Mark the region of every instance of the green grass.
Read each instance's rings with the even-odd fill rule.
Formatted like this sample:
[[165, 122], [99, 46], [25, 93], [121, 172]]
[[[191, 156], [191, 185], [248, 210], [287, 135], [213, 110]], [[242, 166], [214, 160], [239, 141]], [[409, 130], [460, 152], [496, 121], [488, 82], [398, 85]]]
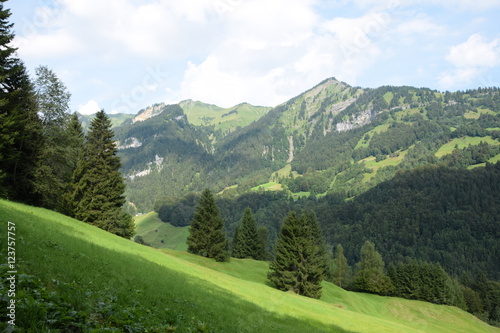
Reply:
[[355, 147], [355, 149], [359, 148], [360, 147], [368, 147], [371, 139], [372, 138], [374, 133], [378, 133], [379, 134], [387, 131], [389, 128], [391, 124], [392, 123], [387, 123], [378, 126], [371, 130], [366, 133], [367, 135], [368, 133], [370, 137], [371, 138], [367, 141], [364, 140], [364, 135], [359, 141]]
[[[268, 112], [272, 108], [268, 107], [255, 106], [245, 103], [228, 108], [219, 107], [215, 105], [207, 104], [197, 101], [186, 100], [180, 103], [179, 104], [186, 114], [190, 123], [199, 126], [209, 126], [214, 125], [216, 130], [222, 130], [231, 131], [235, 129], [239, 126], [244, 127], [257, 120]], [[238, 111], [236, 112], [230, 113], [233, 111]]]
[[252, 188], [253, 191], [279, 191], [283, 190], [283, 186], [279, 183], [275, 182], [267, 182], [269, 183], [261, 184]]
[[408, 151], [409, 150], [400, 151], [396, 152], [399, 155], [394, 157], [389, 157], [381, 161], [377, 162], [375, 157], [371, 156], [359, 161], [358, 163], [364, 163], [365, 167], [366, 167], [372, 170], [372, 172], [363, 174], [363, 182], [369, 182], [372, 178], [376, 176], [377, 171], [381, 168], [389, 166], [395, 166], [401, 163]]
[[488, 114], [495, 115], [497, 114], [493, 111], [489, 109], [482, 108], [478, 108], [476, 112], [472, 111], [468, 111], [468, 112], [464, 114], [464, 117], [468, 119], [477, 119], [479, 118], [481, 114]]
[[[315, 300], [276, 290], [267, 284], [266, 275], [268, 263], [233, 259], [228, 263], [220, 263], [184, 252], [169, 249], [159, 250], [140, 245], [53, 212], [0, 200], [0, 236], [3, 258], [5, 254], [7, 220], [16, 223], [16, 247], [18, 272], [37, 276], [51, 292], [60, 294], [67, 307], [74, 307], [80, 315], [87, 314], [89, 319], [98, 318], [99, 325], [156, 325], [158, 332], [174, 331], [179, 332], [500, 332], [457, 308], [401, 299], [348, 292], [325, 282], [322, 300]], [[25, 311], [20, 306], [17, 320], [36, 320], [44, 315]], [[149, 224], [147, 215], [142, 224]]]
[[166, 223], [160, 220], [156, 212], [150, 212], [150, 213], [134, 217], [134, 221], [136, 226], [136, 234], [141, 236], [146, 243], [156, 248], [169, 248], [183, 251], [187, 250], [186, 240], [188, 235], [188, 227], [178, 227], [174, 226], [169, 223]]
[[462, 149], [467, 147], [470, 145], [479, 145], [480, 142], [485, 142], [492, 145], [499, 145], [500, 142], [494, 139], [490, 136], [480, 137], [472, 137], [466, 136], [461, 138], [456, 138], [440, 147], [440, 148], [435, 154], [436, 157], [441, 157], [445, 155], [450, 154], [456, 148]]

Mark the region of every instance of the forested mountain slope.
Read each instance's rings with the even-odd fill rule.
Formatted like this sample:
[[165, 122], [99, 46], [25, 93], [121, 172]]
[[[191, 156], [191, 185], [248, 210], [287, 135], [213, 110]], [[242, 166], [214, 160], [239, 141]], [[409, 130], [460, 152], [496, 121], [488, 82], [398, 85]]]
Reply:
[[[127, 121], [115, 130], [124, 163], [122, 170], [128, 181], [128, 199], [141, 211], [151, 211], [155, 200], [164, 195], [181, 195], [209, 187], [218, 192], [224, 190], [225, 195], [246, 193], [256, 186], [273, 181], [273, 188], [295, 193], [321, 195], [337, 193], [350, 197], [360, 194], [379, 183], [392, 178], [398, 170], [408, 170], [421, 165], [444, 163], [449, 166], [464, 167], [479, 165], [499, 160], [500, 106], [500, 90], [496, 88], [450, 93], [443, 93], [424, 88], [386, 86], [374, 89], [360, 89], [329, 78], [311, 89], [285, 103], [270, 110], [245, 104], [235, 107], [231, 111], [199, 102], [185, 101], [177, 105], [160, 105], [153, 116], [143, 121]], [[240, 127], [242, 121], [249, 124]]]

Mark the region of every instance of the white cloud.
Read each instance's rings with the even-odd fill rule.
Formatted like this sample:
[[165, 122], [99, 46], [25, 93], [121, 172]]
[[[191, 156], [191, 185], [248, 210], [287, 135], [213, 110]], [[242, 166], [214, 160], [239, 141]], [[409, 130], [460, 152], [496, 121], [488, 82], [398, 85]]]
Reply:
[[448, 89], [453, 88], [461, 84], [478, 81], [478, 85], [485, 81], [481, 78], [488, 69], [500, 66], [500, 39], [495, 39], [489, 42], [481, 34], [473, 34], [463, 43], [451, 47], [445, 59], [455, 67], [453, 69], [442, 73], [438, 76], [439, 83], [443, 88]]
[[446, 59], [455, 66], [460, 68], [479, 67], [494, 67], [500, 64], [500, 39], [496, 39], [488, 43], [483, 36], [479, 34], [475, 34], [470, 36], [467, 41], [461, 44], [451, 47], [450, 51]]
[[179, 95], [183, 99], [192, 98], [227, 107], [245, 101], [257, 104], [274, 106], [300, 93], [328, 77], [334, 76], [339, 79], [354, 84], [360, 73], [369, 66], [380, 53], [374, 39], [387, 25], [380, 13], [373, 13], [357, 18], [337, 18], [330, 21], [323, 20], [316, 16], [310, 2], [280, 0], [264, 6], [264, 0], [249, 1], [230, 14], [228, 20], [228, 34], [223, 42], [200, 63], [190, 62], [184, 76]]
[[19, 52], [21, 56], [30, 58], [34, 57], [39, 58], [45, 58], [66, 56], [78, 53], [83, 49], [83, 45], [75, 38], [64, 31], [59, 30], [49, 34], [42, 34], [26, 37], [19, 37], [14, 40], [15, 46], [19, 48]]
[[89, 100], [86, 104], [82, 105], [79, 106], [78, 112], [81, 114], [85, 115], [89, 115], [94, 114], [100, 111], [101, 109], [96, 101], [92, 100]]

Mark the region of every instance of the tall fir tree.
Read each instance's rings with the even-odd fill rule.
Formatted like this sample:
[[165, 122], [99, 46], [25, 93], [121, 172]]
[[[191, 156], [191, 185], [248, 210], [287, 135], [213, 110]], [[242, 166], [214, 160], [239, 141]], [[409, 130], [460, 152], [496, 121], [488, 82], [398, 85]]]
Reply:
[[125, 184], [119, 170], [121, 165], [116, 146], [113, 140], [114, 133], [111, 129], [111, 122], [102, 109], [91, 122], [84, 146], [83, 158], [78, 161], [73, 178], [74, 182], [71, 195], [71, 199], [74, 207], [72, 215], [78, 219], [125, 238], [130, 238], [134, 232], [134, 227], [131, 216], [122, 209], [126, 201], [124, 196]]
[[34, 184], [36, 170], [40, 162], [40, 150], [44, 144], [41, 121], [39, 117], [33, 86], [22, 61], [16, 57], [16, 50], [11, 44], [15, 34], [11, 31], [13, 24], [8, 22], [11, 12], [3, 7], [6, 0], [0, 0], [0, 183], [0, 195], [11, 199], [33, 204], [40, 204], [40, 196], [36, 193]]
[[193, 217], [189, 227], [189, 234], [187, 240], [188, 248], [188, 252], [207, 257], [216, 259], [216, 261], [226, 261], [229, 259], [228, 242], [224, 228], [224, 223], [221, 217], [213, 195], [207, 187], [203, 192], [200, 198]]
[[284, 220], [276, 246], [276, 255], [275, 260], [271, 262], [268, 277], [277, 289], [286, 291], [291, 290], [300, 295], [315, 298], [320, 298], [321, 294], [321, 282], [324, 276], [324, 258], [319, 247], [312, 227], [307, 215], [298, 218], [297, 213], [292, 211]]
[[367, 240], [361, 248], [360, 255], [360, 260], [356, 265], [355, 275], [352, 284], [353, 289], [366, 292], [378, 294], [389, 294], [394, 288], [390, 278], [384, 273], [384, 263], [382, 257], [379, 252], [375, 250], [375, 246], [373, 242]]
[[257, 229], [259, 240], [260, 245], [259, 247], [260, 249], [259, 260], [269, 260], [270, 255], [268, 250], [269, 246], [269, 231], [267, 227], [263, 226], [262, 226]]
[[351, 268], [349, 266], [346, 258], [344, 254], [344, 250], [341, 244], [338, 244], [337, 247], [334, 259], [335, 267], [333, 273], [333, 280], [335, 284], [341, 288], [347, 286], [351, 272]]
[[69, 216], [74, 216], [75, 204], [72, 198], [74, 187], [76, 183], [75, 177], [77, 176], [76, 169], [80, 161], [84, 160], [84, 147], [85, 137], [82, 126], [79, 120], [77, 112], [76, 112], [71, 115], [67, 129], [67, 133], [69, 140], [69, 152], [67, 164], [71, 173], [70, 179], [65, 185], [62, 203], [61, 212]]
[[242, 219], [241, 226], [237, 230], [237, 234], [235, 231], [235, 244], [233, 248], [233, 257], [238, 258], [252, 258], [257, 260], [261, 259], [262, 253], [261, 248], [262, 244], [259, 238], [258, 232], [255, 220], [252, 213], [251, 209], [247, 207], [244, 212]]

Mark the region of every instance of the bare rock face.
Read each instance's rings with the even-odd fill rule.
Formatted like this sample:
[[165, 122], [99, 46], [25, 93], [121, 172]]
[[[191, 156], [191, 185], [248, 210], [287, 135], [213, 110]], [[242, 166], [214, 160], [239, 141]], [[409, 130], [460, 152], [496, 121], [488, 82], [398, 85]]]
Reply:
[[156, 104], [147, 108], [143, 111], [138, 114], [133, 120], [133, 123], [140, 121], [144, 121], [157, 115], [161, 113], [162, 112], [165, 105], [164, 103], [159, 103], [161, 104]]

